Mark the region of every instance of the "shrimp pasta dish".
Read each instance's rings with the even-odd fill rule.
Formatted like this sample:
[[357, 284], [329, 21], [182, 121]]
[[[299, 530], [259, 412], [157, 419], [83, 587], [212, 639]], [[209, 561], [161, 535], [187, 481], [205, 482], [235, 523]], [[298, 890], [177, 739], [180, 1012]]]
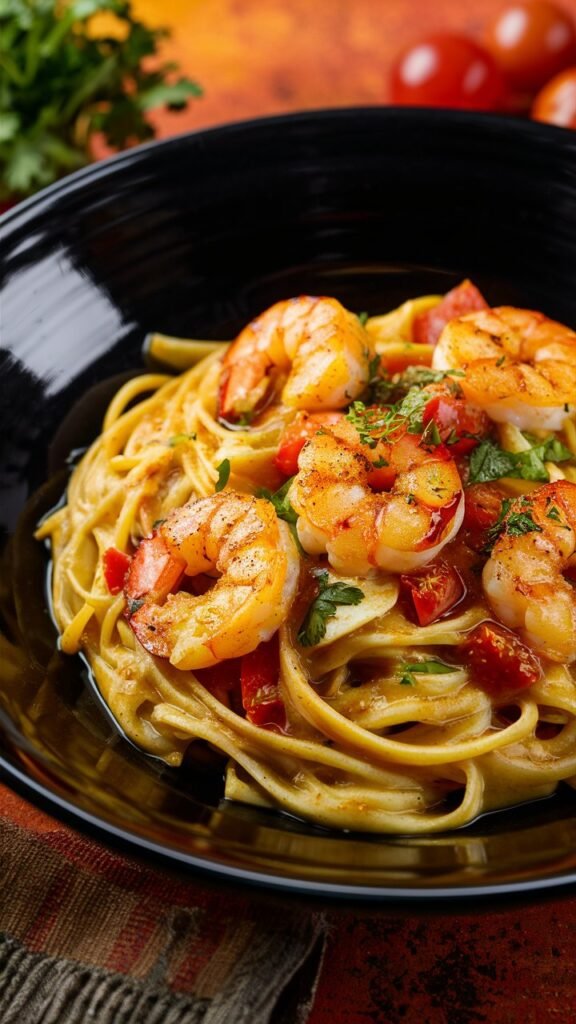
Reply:
[[335, 298], [300, 296], [279, 301], [247, 325], [232, 343], [186, 341], [153, 334], [148, 344], [152, 357], [180, 373], [141, 373], [119, 389], [107, 410], [101, 433], [72, 473], [64, 503], [41, 522], [36, 536], [51, 543], [53, 608], [64, 653], [83, 653], [101, 694], [124, 733], [138, 746], [176, 769], [192, 743], [221, 752], [225, 799], [277, 809], [327, 828], [378, 833], [430, 833], [462, 827], [483, 813], [551, 795], [560, 784], [576, 787], [576, 332], [539, 312], [508, 306], [492, 307], [469, 280], [445, 294], [410, 299], [397, 309], [372, 316], [347, 309]]

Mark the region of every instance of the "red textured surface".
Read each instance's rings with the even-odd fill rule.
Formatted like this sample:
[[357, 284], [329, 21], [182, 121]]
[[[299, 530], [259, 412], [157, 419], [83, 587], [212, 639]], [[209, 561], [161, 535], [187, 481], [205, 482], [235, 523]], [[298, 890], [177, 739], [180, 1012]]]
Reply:
[[[486, 902], [480, 910], [430, 913], [410, 916], [391, 910], [368, 908], [356, 911], [334, 907], [328, 911], [328, 943], [309, 1024], [568, 1024], [576, 1019], [576, 897], [570, 895], [525, 907]], [[176, 991], [187, 991], [218, 954], [227, 960], [235, 955], [230, 945], [230, 922], [245, 921], [247, 933], [264, 904], [274, 916], [273, 897], [207, 885], [187, 876], [157, 869], [96, 844], [49, 818], [0, 785], [0, 827], [25, 826], [34, 857], [28, 883], [29, 900], [35, 902], [26, 931], [26, 945], [38, 951], [55, 942], [54, 931], [62, 927], [62, 908], [76, 906], [86, 890], [96, 893], [90, 905], [92, 936], [89, 959], [109, 968], [141, 975], [146, 966], [147, 946], [153, 941], [166, 907], [181, 908], [184, 914], [198, 907], [204, 917], [200, 935], [170, 967], [170, 984]], [[113, 911], [110, 926], [99, 920], [105, 910], [98, 905], [104, 891]], [[40, 872], [42, 882], [34, 881], [34, 872]], [[44, 860], [50, 875], [40, 866]]]
[[[275, 0], [163, 0], [134, 0], [134, 9], [147, 22], [172, 26], [173, 38], [165, 44], [166, 57], [177, 60], [184, 71], [203, 85], [205, 95], [201, 100], [192, 102], [186, 112], [155, 114], [160, 136], [261, 115], [324, 107], [389, 103], [389, 73], [398, 52], [427, 33], [447, 31], [466, 33], [481, 42], [488, 21], [506, 5], [506, 0], [479, 0], [471, 5], [455, 0]], [[576, 0], [561, 0], [563, 7], [576, 17]]]

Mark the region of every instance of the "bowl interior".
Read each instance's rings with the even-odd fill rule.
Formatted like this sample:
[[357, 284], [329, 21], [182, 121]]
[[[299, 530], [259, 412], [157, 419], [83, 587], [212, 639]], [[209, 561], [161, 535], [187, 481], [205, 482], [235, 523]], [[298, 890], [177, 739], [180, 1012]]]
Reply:
[[70, 452], [88, 444], [98, 432], [105, 406], [123, 378], [143, 368], [142, 344], [147, 331], [225, 340], [274, 300], [303, 293], [334, 295], [352, 310], [380, 313], [415, 295], [445, 290], [470, 276], [491, 302], [531, 307], [576, 327], [576, 144], [571, 133], [498, 118], [375, 108], [315, 113], [234, 125], [145, 147], [75, 175], [16, 209], [2, 224], [3, 305], [0, 392], [0, 524], [3, 545], [0, 602], [0, 744], [2, 772], [10, 784], [79, 825], [164, 858], [219, 875], [302, 892], [369, 897], [436, 897], [544, 887], [576, 881], [576, 805], [570, 793], [509, 812], [490, 815], [455, 834], [436, 837], [372, 837], [331, 833], [288, 817], [222, 803], [218, 771], [193, 752], [182, 770], [175, 771], [134, 749], [113, 723], [81, 659], [62, 656], [47, 608], [47, 553], [31, 538], [37, 519], [63, 495]]

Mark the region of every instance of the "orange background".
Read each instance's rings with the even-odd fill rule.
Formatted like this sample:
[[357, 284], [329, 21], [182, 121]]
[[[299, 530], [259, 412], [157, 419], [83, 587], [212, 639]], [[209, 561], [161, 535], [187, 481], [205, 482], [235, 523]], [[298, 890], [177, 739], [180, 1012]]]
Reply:
[[[462, 0], [163, 0], [133, 0], [134, 13], [150, 24], [170, 26], [174, 35], [163, 47], [163, 56], [178, 61], [182, 71], [199, 82], [204, 90], [203, 99], [192, 101], [186, 111], [179, 113], [157, 113], [152, 115], [161, 136], [262, 115], [326, 107], [379, 104], [389, 102], [388, 83], [390, 68], [399, 51], [428, 32], [447, 31], [464, 32], [480, 40], [487, 21], [512, 0], [482, 0], [469, 4]], [[560, 0], [562, 6], [576, 16], [576, 0]]]

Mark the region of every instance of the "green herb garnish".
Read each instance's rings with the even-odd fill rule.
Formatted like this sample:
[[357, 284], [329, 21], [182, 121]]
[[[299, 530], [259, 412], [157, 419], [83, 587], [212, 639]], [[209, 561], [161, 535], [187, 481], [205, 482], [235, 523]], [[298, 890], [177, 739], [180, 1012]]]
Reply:
[[[202, 95], [199, 85], [185, 77], [176, 78], [177, 64], [157, 62], [157, 49], [169, 33], [165, 28], [150, 28], [133, 15], [130, 0], [33, 0], [3, 0], [0, 6], [0, 199], [26, 196], [91, 161], [92, 136], [101, 133], [110, 147], [118, 148], [154, 137], [155, 130], [147, 115], [155, 107], [183, 110], [190, 98]], [[97, 18], [105, 13], [105, 29], [98, 33]]]
[[487, 482], [505, 477], [512, 477], [535, 481], [549, 481], [549, 475], [545, 465], [546, 461], [557, 463], [567, 461], [573, 458], [572, 452], [555, 437], [551, 437], [525, 451], [514, 453], [506, 451], [488, 440], [482, 441], [472, 453], [470, 459], [470, 483]]
[[365, 326], [369, 318], [369, 316], [368, 312], [364, 311], [363, 311], [359, 313], [358, 312], [357, 317], [361, 325], [361, 326]]
[[135, 614], [145, 603], [143, 599], [136, 599], [138, 600], [133, 600], [129, 603], [128, 608], [128, 613], [129, 617]]
[[435, 659], [427, 659], [420, 661], [403, 663], [400, 667], [400, 685], [415, 685], [414, 674], [445, 674], [457, 671], [454, 667]]
[[296, 524], [298, 517], [287, 496], [294, 477], [290, 477], [276, 492], [272, 492], [264, 488], [260, 488], [257, 492], [257, 497], [263, 498], [271, 502], [275, 509], [278, 517], [290, 524]]
[[323, 570], [315, 574], [319, 589], [319, 593], [310, 606], [297, 635], [298, 642], [303, 646], [315, 646], [325, 636], [327, 619], [334, 617], [338, 606], [347, 605], [357, 605], [363, 600], [365, 595], [361, 589], [345, 584], [340, 581], [330, 584], [328, 571]]
[[215, 485], [215, 492], [219, 492], [222, 491], [228, 482], [230, 475], [231, 467], [230, 460], [226, 457], [217, 467], [218, 479]]
[[529, 510], [529, 501], [525, 498], [518, 499], [518, 506], [514, 511], [510, 510], [516, 499], [507, 498], [503, 500], [498, 519], [486, 532], [486, 552], [489, 553], [497, 540], [504, 533], [511, 536], [519, 536], [531, 532], [542, 532], [542, 528], [534, 521]]

